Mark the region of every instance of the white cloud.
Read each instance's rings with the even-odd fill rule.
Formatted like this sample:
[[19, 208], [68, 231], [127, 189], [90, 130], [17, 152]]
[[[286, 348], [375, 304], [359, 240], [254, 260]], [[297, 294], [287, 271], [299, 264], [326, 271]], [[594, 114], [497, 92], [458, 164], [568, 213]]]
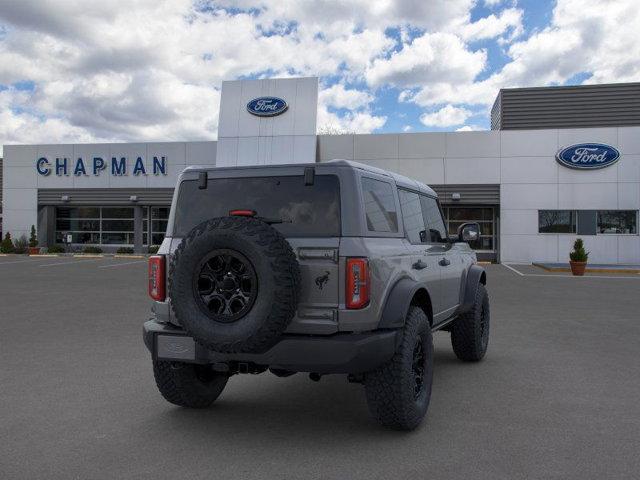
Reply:
[[409, 132], [413, 130], [413, 127], [410, 125], [405, 125], [402, 127], [402, 131], [406, 133], [407, 132]]
[[460, 83], [472, 81], [484, 69], [486, 62], [486, 50], [471, 51], [458, 36], [451, 33], [427, 33], [413, 40], [411, 44], [404, 45], [403, 49], [394, 53], [388, 58], [377, 58], [366, 72], [366, 80], [375, 87], [384, 84], [390, 84], [401, 87], [410, 87], [437, 82], [455, 82]]
[[457, 129], [456, 128], [456, 132], [463, 132], [480, 131], [484, 129], [476, 125], [466, 125]]
[[352, 110], [356, 110], [365, 107], [375, 99], [370, 93], [355, 89], [346, 89], [343, 84], [337, 83], [328, 88], [324, 89], [319, 92], [319, 103], [336, 108], [343, 108]]
[[452, 105], [446, 105], [446, 106], [435, 112], [427, 114], [427, 113], [421, 115], [420, 120], [425, 126], [444, 127], [448, 127], [463, 124], [473, 113], [465, 108], [455, 107]]
[[482, 18], [475, 22], [467, 24], [458, 31], [459, 35], [466, 40], [478, 40], [494, 38], [509, 32], [508, 40], [512, 40], [521, 35], [524, 31], [522, 22], [523, 16], [523, 10], [515, 8], [510, 8], [501, 11], [498, 16], [492, 14], [487, 17]]

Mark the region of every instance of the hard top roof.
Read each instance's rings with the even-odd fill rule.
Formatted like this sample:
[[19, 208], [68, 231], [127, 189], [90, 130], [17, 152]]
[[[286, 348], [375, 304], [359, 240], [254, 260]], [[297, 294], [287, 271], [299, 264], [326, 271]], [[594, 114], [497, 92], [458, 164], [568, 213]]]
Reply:
[[241, 166], [217, 167], [210, 165], [195, 165], [187, 167], [183, 172], [188, 172], [214, 170], [240, 170], [272, 168], [309, 167], [322, 168], [322, 166], [336, 166], [353, 168], [389, 177], [400, 187], [421, 191], [432, 196], [437, 196], [434, 190], [425, 184], [416, 180], [410, 178], [393, 172], [350, 160], [338, 159], [317, 163], [295, 164], [259, 165]]

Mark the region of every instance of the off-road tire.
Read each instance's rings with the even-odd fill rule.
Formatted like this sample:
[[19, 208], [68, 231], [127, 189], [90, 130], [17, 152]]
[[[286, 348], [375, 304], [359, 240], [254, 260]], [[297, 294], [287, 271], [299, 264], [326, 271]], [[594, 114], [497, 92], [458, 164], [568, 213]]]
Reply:
[[227, 384], [228, 376], [211, 370], [209, 366], [177, 362], [159, 361], [154, 361], [153, 366], [155, 381], [160, 392], [167, 401], [178, 406], [190, 408], [205, 408], [210, 406], [219, 396]]
[[490, 317], [489, 298], [485, 286], [479, 283], [476, 291], [476, 295], [471, 309], [467, 312], [459, 316], [451, 325], [451, 341], [454, 352], [460, 360], [471, 362], [476, 362], [481, 360], [485, 356], [488, 346], [490, 322]]
[[[433, 373], [433, 346], [431, 330], [427, 317], [422, 309], [412, 306], [409, 310], [402, 333], [403, 337], [400, 346], [390, 361], [373, 371], [366, 374], [364, 382], [368, 407], [372, 415], [378, 422], [387, 427], [398, 430], [413, 430], [420, 424], [426, 413], [429, 405], [431, 392]], [[414, 349], [417, 345], [420, 341], [424, 354], [423, 386], [417, 397], [415, 391], [415, 379], [413, 373]]]
[[[186, 236], [178, 247], [169, 268], [169, 291], [173, 309], [180, 324], [198, 343], [213, 351], [233, 353], [238, 352], [264, 352], [277, 342], [295, 314], [300, 293], [300, 270], [295, 254], [286, 239], [275, 229], [261, 220], [247, 217], [220, 217], [201, 223]], [[231, 322], [219, 322], [206, 315], [198, 304], [196, 291], [193, 284], [193, 275], [201, 261], [214, 249], [226, 249], [239, 253], [250, 262], [257, 278], [257, 294], [249, 311], [240, 318]]]

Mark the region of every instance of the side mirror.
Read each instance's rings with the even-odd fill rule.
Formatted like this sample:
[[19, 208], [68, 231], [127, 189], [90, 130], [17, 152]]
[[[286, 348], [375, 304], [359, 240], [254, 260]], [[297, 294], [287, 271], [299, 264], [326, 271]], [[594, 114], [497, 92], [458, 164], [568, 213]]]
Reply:
[[480, 225], [477, 223], [463, 223], [458, 229], [458, 241], [463, 242], [473, 242], [478, 240], [480, 236]]

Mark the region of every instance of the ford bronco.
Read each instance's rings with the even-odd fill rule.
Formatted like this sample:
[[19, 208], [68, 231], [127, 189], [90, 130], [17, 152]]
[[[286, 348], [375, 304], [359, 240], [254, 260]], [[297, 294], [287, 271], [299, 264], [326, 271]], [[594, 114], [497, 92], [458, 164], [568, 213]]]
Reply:
[[449, 236], [435, 191], [420, 182], [389, 172], [353, 162], [336, 160], [327, 163], [219, 168], [189, 167], [181, 174], [174, 194], [166, 236], [157, 254], [149, 258], [149, 293], [153, 300], [153, 317], [143, 325], [143, 338], [151, 354], [157, 386], [165, 399], [181, 407], [207, 408], [219, 397], [231, 375], [270, 372], [280, 377], [306, 371], [314, 381], [327, 374], [346, 374], [350, 382], [363, 384], [370, 412], [383, 426], [410, 431], [420, 424], [429, 405], [434, 367], [432, 333], [439, 330], [450, 332], [452, 347], [462, 361], [480, 361], [486, 353], [489, 334], [489, 306], [484, 269], [477, 264], [475, 253], [466, 242], [479, 238], [479, 224], [463, 224], [454, 236]]

